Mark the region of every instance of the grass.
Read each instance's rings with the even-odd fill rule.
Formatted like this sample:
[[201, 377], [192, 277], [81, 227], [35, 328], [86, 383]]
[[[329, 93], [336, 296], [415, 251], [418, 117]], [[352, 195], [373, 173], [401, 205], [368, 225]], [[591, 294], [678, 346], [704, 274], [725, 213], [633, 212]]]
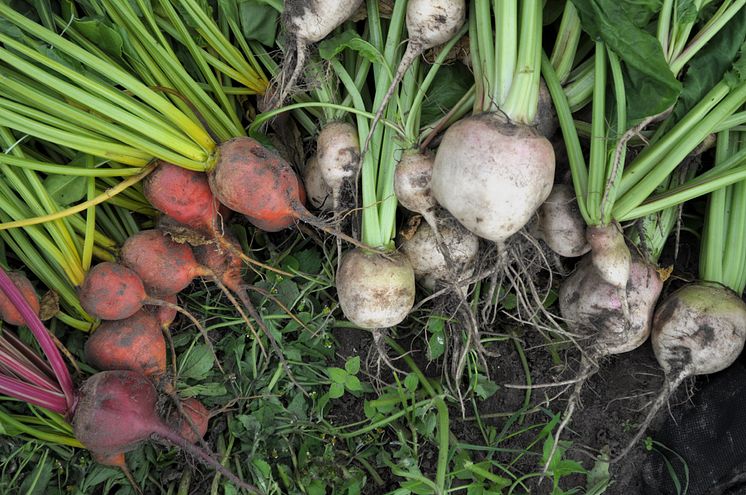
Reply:
[[[472, 416], [463, 420], [458, 400], [442, 385], [437, 373], [438, 353], [406, 353], [400, 345], [408, 342], [413, 349], [433, 342], [445, 318], [431, 316], [426, 334], [418, 331], [417, 318], [387, 341], [390, 356], [405, 373], [377, 370], [369, 356], [344, 356], [344, 332], [355, 332], [345, 320], [336, 320], [337, 310], [332, 283], [337, 251], [332, 242], [322, 245], [303, 235], [251, 237], [242, 227], [235, 232], [256, 258], [273, 259], [276, 267], [299, 275], [291, 278], [250, 271], [245, 279], [273, 297], [254, 292], [252, 298], [280, 346], [294, 376], [304, 390], [296, 389], [263, 335], [256, 340], [218, 289], [197, 281], [179, 301], [203, 321], [226, 373], [221, 373], [196, 329], [182, 319], [173, 328], [178, 392], [184, 397], [198, 397], [213, 413], [207, 439], [227, 467], [269, 494], [332, 494], [387, 493], [399, 495], [433, 493], [527, 493], [559, 417], [541, 408], [529, 417], [526, 405], [496, 420], [481, 416], [479, 403], [502, 392], [473, 358], [466, 374], [474, 394], [466, 400]], [[119, 471], [96, 464], [82, 451], [20, 438], [2, 437], [3, 460], [0, 493], [95, 493], [125, 495], [133, 492]], [[175, 451], [146, 444], [126, 456], [135, 478], [155, 494], [236, 493], [221, 477]], [[559, 449], [553, 481], [556, 494], [582, 492], [561, 490], [562, 480], [575, 474], [569, 485], [580, 487], [589, 473], [577, 462], [566, 458], [566, 448]], [[85, 335], [75, 331], [66, 342], [70, 351], [80, 358]], [[299, 321], [289, 316], [278, 303], [288, 308]]]

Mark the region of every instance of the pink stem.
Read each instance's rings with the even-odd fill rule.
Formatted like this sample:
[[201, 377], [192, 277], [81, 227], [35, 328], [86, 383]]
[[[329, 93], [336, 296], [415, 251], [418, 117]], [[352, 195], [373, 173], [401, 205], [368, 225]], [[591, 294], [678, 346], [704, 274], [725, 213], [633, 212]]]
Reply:
[[63, 415], [67, 413], [68, 409], [65, 399], [61, 394], [53, 393], [35, 386], [27, 384], [11, 377], [4, 376], [0, 376], [0, 393], [28, 403], [34, 404], [52, 411]]
[[[74, 390], [71, 376], [65, 365], [61, 354], [55, 345], [44, 325], [4, 270], [0, 266], [0, 288], [19, 312], [23, 318], [26, 324], [37, 340], [42, 350], [49, 361], [64, 395], [68, 410], [72, 410], [74, 399]], [[63, 410], [62, 415], [67, 411]]]
[[12, 373], [38, 387], [47, 389], [53, 392], [59, 391], [57, 384], [44, 375], [32, 368], [22, 361], [2, 350], [0, 350], [0, 362], [12, 371]]
[[10, 332], [3, 332], [2, 336], [13, 349], [26, 357], [30, 363], [39, 369], [43, 373], [49, 377], [54, 377], [54, 372], [47, 362], [32, 349], [19, 339], [17, 336]]

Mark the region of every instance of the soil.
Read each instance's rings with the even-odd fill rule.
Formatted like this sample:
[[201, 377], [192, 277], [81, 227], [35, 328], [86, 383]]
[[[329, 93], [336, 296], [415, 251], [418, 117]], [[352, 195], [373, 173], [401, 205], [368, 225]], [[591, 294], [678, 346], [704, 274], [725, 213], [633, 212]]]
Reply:
[[[663, 380], [663, 374], [653, 355], [651, 344], [647, 342], [637, 350], [602, 360], [599, 372], [586, 382], [581, 398], [583, 404], [562, 436], [573, 443], [565, 457], [581, 462], [588, 469], [593, 468], [596, 456], [603, 450], [613, 455], [625, 447], [635, 434]], [[579, 351], [569, 348], [561, 353], [564, 363], [561, 367], [554, 366], [544, 340], [535, 330], [523, 328], [522, 341], [534, 385], [573, 379], [579, 366]], [[642, 475], [646, 461], [651, 455], [642, 442], [623, 459], [609, 468], [613, 482], [605, 493], [609, 495], [637, 495], [642, 493]], [[695, 240], [683, 233], [677, 253], [670, 249], [661, 256], [660, 267], [674, 265], [674, 277], [664, 289], [664, 294], [695, 278], [698, 259]], [[523, 404], [526, 391], [501, 387], [492, 397], [478, 404], [480, 416], [486, 424], [501, 428], [505, 423], [505, 414], [518, 410]], [[525, 383], [525, 373], [514, 344], [503, 343], [495, 349], [501, 354], [499, 358], [489, 358], [490, 378], [499, 385]], [[349, 356], [359, 355], [364, 362], [376, 356], [369, 332], [345, 329], [335, 333], [341, 363]], [[459, 407], [451, 407], [451, 432], [462, 442], [480, 444], [484, 442], [480, 429], [474, 419], [463, 419]], [[541, 405], [554, 413], [563, 411], [570, 393], [566, 390], [559, 398], [554, 398], [561, 390], [553, 387], [532, 390], [532, 405]], [[534, 473], [540, 470], [540, 445], [534, 449], [537, 455], [526, 456], [512, 468], [517, 472]], [[424, 352], [413, 351], [411, 355], [427, 376], [439, 377], [442, 369], [438, 363], [428, 362]], [[362, 399], [356, 403], [346, 403], [338, 421], [359, 420], [362, 415]], [[437, 451], [422, 453], [420, 468], [424, 474], [434, 473]], [[545, 411], [526, 416], [522, 425], [515, 424], [510, 431], [518, 431], [527, 425], [546, 422], [548, 417]], [[579, 488], [578, 493], [585, 493], [585, 478], [568, 476], [560, 484], [564, 490]], [[399, 478], [388, 478], [386, 487], [369, 486], [365, 493], [374, 494], [386, 493], [399, 487]], [[525, 449], [532, 436], [519, 436], [499, 446], [509, 449]], [[687, 401], [688, 386], [680, 388], [669, 403], [673, 408]], [[664, 409], [657, 416], [648, 432], [652, 436], [669, 413]], [[533, 494], [550, 494], [550, 483], [529, 485]], [[496, 323], [496, 332], [503, 332], [515, 323], [505, 321]], [[380, 375], [382, 380], [389, 381], [391, 374], [384, 371]], [[391, 476], [389, 470], [381, 470], [381, 476]], [[403, 347], [411, 350], [411, 345], [403, 342]], [[513, 456], [504, 458], [509, 462]]]

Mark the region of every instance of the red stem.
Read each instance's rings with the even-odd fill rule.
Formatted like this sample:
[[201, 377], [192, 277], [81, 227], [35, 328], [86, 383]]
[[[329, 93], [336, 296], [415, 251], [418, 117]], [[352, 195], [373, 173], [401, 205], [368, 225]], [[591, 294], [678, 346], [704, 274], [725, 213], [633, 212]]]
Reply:
[[68, 412], [68, 408], [65, 399], [60, 392], [56, 393], [23, 382], [14, 378], [6, 376], [0, 376], [0, 393], [19, 400], [39, 406], [58, 413], [64, 415]]
[[72, 410], [74, 402], [74, 390], [71, 376], [65, 365], [61, 354], [50, 337], [46, 328], [2, 267], [0, 267], [0, 288], [19, 312], [39, 344], [42, 350], [49, 361], [63, 393], [68, 409]]
[[20, 378], [24, 379], [31, 384], [38, 387], [50, 390], [52, 392], [60, 392], [56, 383], [37, 370], [29, 367], [26, 363], [14, 356], [4, 350], [0, 349], [0, 363], [4, 364], [9, 369]]

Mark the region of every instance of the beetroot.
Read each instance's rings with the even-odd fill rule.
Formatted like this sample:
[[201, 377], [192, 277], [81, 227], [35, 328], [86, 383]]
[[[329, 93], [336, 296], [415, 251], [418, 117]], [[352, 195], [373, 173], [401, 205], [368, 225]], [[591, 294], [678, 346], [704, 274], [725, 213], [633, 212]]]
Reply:
[[189, 245], [175, 242], [163, 231], [159, 229], [142, 231], [128, 238], [120, 252], [121, 263], [131, 269], [140, 276], [149, 295], [159, 297], [177, 294], [187, 287], [195, 278], [207, 274], [197, 262]]
[[148, 298], [141, 278], [132, 270], [119, 264], [111, 262], [102, 262], [91, 268], [78, 292], [81, 305], [86, 312], [95, 317], [107, 320], [115, 320], [127, 318], [138, 312]]
[[154, 315], [141, 310], [128, 318], [120, 320], [103, 322], [98, 328], [88, 339], [85, 346], [85, 359], [91, 365], [100, 370], [126, 370], [137, 371], [148, 377], [156, 377], [162, 375], [166, 372], [166, 345], [158, 320]]
[[[39, 316], [40, 306], [40, 301], [31, 282], [22, 272], [9, 272], [8, 276], [13, 283], [19, 290], [35, 314]], [[4, 293], [0, 292], [0, 319], [11, 325], [20, 326], [25, 325], [25, 321], [19, 311], [13, 305], [10, 300]]]

